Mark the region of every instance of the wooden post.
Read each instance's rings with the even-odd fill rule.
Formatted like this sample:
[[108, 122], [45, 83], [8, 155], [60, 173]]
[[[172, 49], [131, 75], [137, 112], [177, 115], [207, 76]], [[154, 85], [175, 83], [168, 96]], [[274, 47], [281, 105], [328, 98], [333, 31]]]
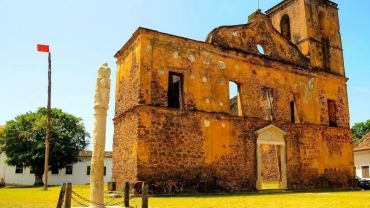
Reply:
[[144, 181], [142, 184], [142, 208], [148, 208], [148, 183], [147, 185]]
[[47, 111], [47, 122], [46, 129], [45, 148], [45, 152], [44, 173], [45, 181], [44, 186], [44, 190], [47, 190], [48, 188], [48, 181], [49, 161], [49, 152], [51, 129], [51, 54], [49, 51], [48, 56], [48, 92]]
[[129, 199], [130, 201], [129, 196], [130, 186], [129, 182], [125, 182], [124, 189], [124, 206], [125, 208], [129, 208], [130, 207], [129, 204]]
[[72, 184], [70, 183], [68, 183], [66, 189], [65, 197], [65, 201], [64, 208], [71, 208], [71, 202], [72, 188]]
[[64, 182], [61, 188], [61, 191], [60, 192], [58, 201], [57, 206], [57, 208], [62, 208], [64, 200], [65, 191], [66, 187], [66, 185]]

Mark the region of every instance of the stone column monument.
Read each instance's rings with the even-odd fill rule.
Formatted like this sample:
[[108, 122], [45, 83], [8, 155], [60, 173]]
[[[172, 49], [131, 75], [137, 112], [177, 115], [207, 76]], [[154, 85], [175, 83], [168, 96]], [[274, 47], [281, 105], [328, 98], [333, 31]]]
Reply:
[[99, 68], [98, 72], [98, 76], [96, 84], [96, 89], [94, 103], [94, 122], [93, 143], [93, 147], [91, 163], [90, 190], [90, 200], [95, 203], [90, 205], [90, 207], [103, 207], [104, 201], [104, 161], [105, 151], [106, 129], [106, 123], [107, 111], [109, 107], [109, 102], [110, 86], [111, 82], [110, 77], [111, 71], [106, 63]]

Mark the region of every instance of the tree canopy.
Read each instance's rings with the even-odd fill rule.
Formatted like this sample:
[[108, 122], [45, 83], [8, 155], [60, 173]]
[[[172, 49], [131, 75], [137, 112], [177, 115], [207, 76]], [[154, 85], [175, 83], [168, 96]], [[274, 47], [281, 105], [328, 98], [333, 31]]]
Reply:
[[359, 140], [365, 135], [369, 132], [370, 132], [370, 120], [366, 120], [368, 121], [357, 123], [356, 122], [352, 128], [353, 137], [353, 141], [355, 142]]
[[[35, 175], [35, 185], [43, 185], [42, 177], [44, 170], [45, 141], [46, 129], [46, 108], [40, 108], [35, 112], [30, 112], [18, 116], [13, 120], [7, 122], [0, 133], [0, 152], [4, 151], [7, 157], [6, 163], [13, 166], [21, 166], [30, 168]], [[52, 123], [51, 128], [49, 164], [49, 168], [57, 169], [61, 169], [70, 164], [77, 162], [79, 152], [86, 148], [88, 144], [88, 139], [89, 135], [86, 131], [81, 118], [78, 118], [59, 109], [54, 108], [51, 112]]]

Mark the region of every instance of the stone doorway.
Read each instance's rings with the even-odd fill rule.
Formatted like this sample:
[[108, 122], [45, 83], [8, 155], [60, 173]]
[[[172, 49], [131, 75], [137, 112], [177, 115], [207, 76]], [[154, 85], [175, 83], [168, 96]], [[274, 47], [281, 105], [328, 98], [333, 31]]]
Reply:
[[[286, 146], [284, 136], [287, 134], [282, 130], [274, 125], [270, 125], [255, 132], [257, 135], [256, 162], [257, 160], [257, 173], [256, 190], [272, 189], [287, 190], [286, 164]], [[276, 187], [271, 186], [264, 187], [262, 182], [266, 182], [269, 180], [276, 180]], [[270, 169], [272, 175], [270, 179], [265, 177], [270, 174], [262, 171]], [[265, 163], [269, 160], [272, 162], [268, 164]]]
[[280, 169], [281, 165], [281, 159], [280, 154], [281, 150], [280, 150], [282, 146], [278, 145], [261, 144], [261, 170], [262, 184], [262, 188], [263, 190], [274, 189], [279, 189], [279, 187], [281, 179], [281, 173]]

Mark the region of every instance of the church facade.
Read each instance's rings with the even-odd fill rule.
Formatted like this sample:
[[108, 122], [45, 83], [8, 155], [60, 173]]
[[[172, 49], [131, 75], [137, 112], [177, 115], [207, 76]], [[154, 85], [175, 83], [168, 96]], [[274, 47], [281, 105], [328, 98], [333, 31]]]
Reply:
[[[353, 154], [349, 124], [349, 115], [347, 89], [339, 24], [337, 4], [327, 0], [285, 0], [264, 13], [259, 10], [249, 16], [247, 24], [219, 27], [210, 32], [205, 42], [192, 40], [140, 27], [116, 55], [117, 67], [113, 154], [113, 178], [119, 187], [123, 187], [124, 182], [147, 181], [151, 191], [160, 193], [197, 191], [201, 192], [216, 191], [240, 192], [264, 189], [265, 175], [274, 175], [278, 184], [277, 189], [295, 190], [329, 188], [351, 188], [354, 174]], [[267, 145], [274, 154], [273, 163], [269, 163], [264, 150]], [[273, 169], [266, 164], [276, 164]], [[274, 174], [266, 174], [270, 169]]]

